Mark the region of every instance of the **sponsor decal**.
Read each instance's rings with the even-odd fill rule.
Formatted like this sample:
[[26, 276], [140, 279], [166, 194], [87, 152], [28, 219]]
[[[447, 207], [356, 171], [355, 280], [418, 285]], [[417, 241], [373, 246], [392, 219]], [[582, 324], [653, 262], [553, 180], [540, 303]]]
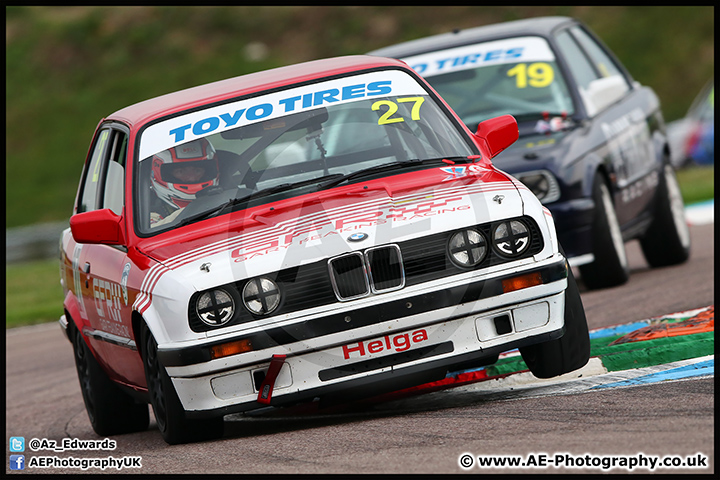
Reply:
[[122, 272], [120, 285], [121, 285], [122, 292], [124, 304], [127, 306], [128, 304], [128, 300], [127, 285], [129, 274], [131, 267], [131, 263], [126, 263], [124, 267]]
[[439, 169], [449, 175], [442, 180], [445, 181], [461, 178], [470, 175], [477, 175], [487, 170], [476, 164], [472, 164], [467, 166], [458, 166], [442, 167]]
[[[442, 199], [434, 199], [416, 204], [398, 207], [391, 207], [386, 210], [364, 211], [354, 212], [333, 220], [327, 217], [316, 219], [312, 222], [301, 224], [299, 223], [286, 234], [270, 238], [264, 238], [258, 242], [248, 241], [241, 247], [231, 250], [231, 256], [235, 262], [242, 262], [259, 256], [286, 249], [293, 245], [302, 245], [309, 242], [365, 228], [391, 223], [397, 223], [417, 219], [430, 217], [449, 212], [471, 210], [471, 205], [464, 203], [459, 203], [465, 200], [461, 194], [453, 197]], [[366, 238], [367, 234], [360, 232], [356, 232], [347, 237], [348, 241], [360, 241]]]
[[387, 335], [380, 339], [366, 341], [345, 345], [342, 348], [344, 359], [348, 360], [352, 358], [361, 358], [371, 354], [391, 351], [400, 352], [410, 349], [411, 347], [428, 340], [428, 335], [426, 329], [422, 329], [413, 332], [395, 335]]
[[533, 61], [554, 61], [555, 58], [546, 41], [542, 37], [520, 37], [459, 47], [403, 58], [408, 65], [424, 77], [429, 77], [442, 74], [492, 65]]
[[[140, 144], [140, 159], [146, 159], [156, 153], [179, 144], [227, 130], [274, 118], [331, 105], [353, 102], [375, 97], [402, 95], [427, 95], [425, 89], [409, 75], [399, 70], [388, 70], [351, 76], [273, 93], [209, 108], [170, 119], [150, 126], [143, 133]], [[420, 102], [414, 97], [409, 98], [419, 106]]]

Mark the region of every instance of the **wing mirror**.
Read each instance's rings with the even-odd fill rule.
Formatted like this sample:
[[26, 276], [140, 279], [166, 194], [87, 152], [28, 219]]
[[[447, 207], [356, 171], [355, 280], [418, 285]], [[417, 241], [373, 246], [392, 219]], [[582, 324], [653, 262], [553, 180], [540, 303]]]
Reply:
[[123, 217], [115, 214], [111, 209], [101, 209], [73, 215], [70, 219], [70, 226], [73, 237], [77, 243], [94, 244], [123, 245], [125, 242], [122, 224]]
[[518, 124], [512, 115], [505, 115], [497, 117], [481, 122], [478, 126], [475, 136], [476, 140], [485, 155], [489, 158], [493, 158], [515, 142], [519, 136]]

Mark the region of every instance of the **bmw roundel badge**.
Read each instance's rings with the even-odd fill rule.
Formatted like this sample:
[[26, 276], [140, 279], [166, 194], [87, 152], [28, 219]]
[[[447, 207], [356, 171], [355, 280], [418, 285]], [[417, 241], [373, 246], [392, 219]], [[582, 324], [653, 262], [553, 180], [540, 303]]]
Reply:
[[348, 241], [353, 242], [359, 242], [364, 240], [369, 237], [366, 233], [360, 232], [358, 232], [351, 235], [347, 238]]

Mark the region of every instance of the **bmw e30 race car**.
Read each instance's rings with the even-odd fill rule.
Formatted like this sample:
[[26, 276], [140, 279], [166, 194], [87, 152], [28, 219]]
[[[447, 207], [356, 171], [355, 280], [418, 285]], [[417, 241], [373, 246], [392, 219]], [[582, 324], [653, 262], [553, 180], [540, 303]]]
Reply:
[[97, 434], [110, 435], [147, 429], [150, 402], [163, 438], [171, 444], [221, 437], [226, 414], [313, 401], [345, 401], [441, 379], [451, 370], [494, 363], [501, 352], [518, 348], [535, 376], [552, 377], [584, 366], [589, 356], [588, 328], [578, 289], [557, 240], [551, 214], [522, 183], [494, 168], [490, 159], [517, 140], [517, 123], [510, 115], [486, 120], [473, 135], [425, 81], [401, 61], [364, 56], [321, 60], [238, 77], [165, 95], [124, 108], [99, 122], [88, 153], [70, 224], [61, 237], [64, 313], [60, 322], [73, 345], [79, 380], [90, 421]]
[[690, 238], [684, 215], [684, 205], [671, 161], [669, 145], [659, 101], [652, 89], [635, 81], [619, 61], [587, 27], [578, 21], [567, 17], [539, 17], [479, 27], [415, 40], [373, 51], [371, 55], [402, 59], [424, 76], [471, 130], [481, 121], [503, 114], [512, 114], [519, 123], [519, 141], [494, 160], [495, 164], [527, 185], [553, 214], [559, 238], [571, 265], [579, 267], [582, 279], [588, 288], [603, 288], [625, 283], [630, 276], [624, 243], [639, 238], [645, 258], [652, 268], [685, 262], [689, 256]]

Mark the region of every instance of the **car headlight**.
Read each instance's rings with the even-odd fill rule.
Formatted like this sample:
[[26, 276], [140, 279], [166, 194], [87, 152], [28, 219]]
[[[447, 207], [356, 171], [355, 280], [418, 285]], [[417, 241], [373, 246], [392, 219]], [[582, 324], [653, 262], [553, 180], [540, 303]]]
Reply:
[[553, 174], [546, 170], [539, 170], [517, 174], [517, 179], [521, 181], [543, 204], [554, 202], [560, 198], [560, 188]]
[[522, 222], [518, 220], [503, 221], [495, 227], [493, 231], [493, 243], [497, 251], [502, 255], [508, 257], [515, 257], [519, 256], [527, 250], [531, 243], [529, 228]]
[[196, 305], [196, 309], [198, 316], [202, 322], [210, 326], [217, 327], [227, 324], [232, 318], [235, 310], [235, 303], [231, 295], [223, 289], [216, 289], [205, 292], [199, 296]]
[[455, 233], [451, 236], [448, 245], [449, 254], [452, 261], [457, 265], [461, 267], [472, 267], [479, 264], [487, 256], [487, 243], [483, 234], [473, 229], [466, 229]]
[[260, 277], [249, 280], [243, 289], [242, 298], [244, 306], [252, 313], [258, 315], [266, 315], [273, 312], [279, 306], [281, 297], [280, 290], [277, 284], [269, 278], [265, 277]]

